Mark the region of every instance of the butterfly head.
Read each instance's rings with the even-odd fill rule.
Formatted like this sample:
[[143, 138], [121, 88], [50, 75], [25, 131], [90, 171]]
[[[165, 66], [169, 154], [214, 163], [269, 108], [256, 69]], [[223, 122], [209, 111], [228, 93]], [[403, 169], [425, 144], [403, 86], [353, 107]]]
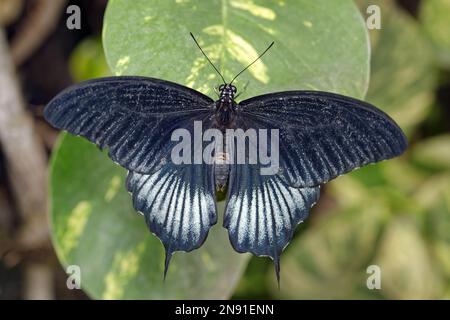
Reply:
[[221, 84], [219, 87], [220, 97], [220, 101], [225, 103], [234, 101], [235, 93], [236, 95], [237, 90], [235, 86], [231, 84]]

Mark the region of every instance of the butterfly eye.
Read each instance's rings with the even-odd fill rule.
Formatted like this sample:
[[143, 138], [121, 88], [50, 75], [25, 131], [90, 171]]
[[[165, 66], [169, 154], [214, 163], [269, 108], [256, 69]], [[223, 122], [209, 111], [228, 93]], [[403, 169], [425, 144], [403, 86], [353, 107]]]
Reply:
[[225, 87], [224, 83], [223, 85], [222, 83], [219, 87], [219, 91], [223, 91]]
[[237, 91], [236, 87], [232, 85], [231, 88], [232, 92], [234, 93], [238, 92]]

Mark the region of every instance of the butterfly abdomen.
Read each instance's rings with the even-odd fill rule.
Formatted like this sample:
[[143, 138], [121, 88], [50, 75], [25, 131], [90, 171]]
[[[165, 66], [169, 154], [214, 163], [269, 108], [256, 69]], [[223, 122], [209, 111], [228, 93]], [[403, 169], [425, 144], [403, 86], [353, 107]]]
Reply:
[[226, 185], [228, 180], [229, 170], [228, 154], [226, 153], [220, 152], [215, 156], [214, 161], [214, 170], [215, 182], [217, 190], [223, 191]]

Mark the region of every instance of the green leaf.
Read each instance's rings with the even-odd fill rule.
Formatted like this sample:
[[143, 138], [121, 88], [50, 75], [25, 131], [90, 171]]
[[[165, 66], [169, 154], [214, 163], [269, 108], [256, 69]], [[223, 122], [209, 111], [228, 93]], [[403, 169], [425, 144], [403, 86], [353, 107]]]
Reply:
[[372, 103], [386, 112], [393, 118], [409, 136], [414, 129], [427, 116], [434, 99], [433, 91], [436, 85], [436, 73], [433, 67], [433, 54], [427, 40], [422, 36], [419, 26], [415, 20], [402, 10], [396, 7], [393, 2], [380, 0], [374, 1], [370, 0], [363, 3], [377, 4], [381, 7], [382, 23], [382, 30], [371, 30], [370, 35], [373, 44], [370, 85], [366, 100]]
[[248, 88], [242, 97], [288, 89], [308, 89], [332, 91], [362, 98], [368, 85], [369, 49], [364, 24], [352, 1], [304, 0], [267, 2], [262, 0], [253, 1], [221, 0], [208, 1], [178, 0], [159, 1], [153, 0], [135, 0], [132, 5], [126, 0], [114, 0], [109, 3], [105, 17], [104, 34], [104, 43], [108, 62], [117, 75], [128, 74], [152, 76], [182, 83], [208, 94], [213, 94], [213, 88], [221, 82], [218, 76], [201, 54], [190, 37], [189, 32], [197, 36], [203, 48], [211, 59], [220, 69], [228, 81], [249, 63], [274, 40], [275, 45], [266, 56], [240, 77], [237, 85], [239, 90], [249, 80]]
[[450, 67], [450, 17], [450, 0], [429, 0], [427, 1], [423, 1], [420, 10], [420, 19], [427, 35], [433, 44], [437, 61], [444, 66]]
[[[193, 87], [213, 96], [212, 88], [220, 82], [189, 36], [189, 31], [195, 33], [207, 53], [229, 79], [266, 47], [274, 39], [276, 44], [267, 55], [239, 78], [238, 88], [242, 88], [246, 81], [251, 80], [245, 96], [290, 89], [318, 89], [338, 92], [362, 98], [365, 93], [368, 79], [369, 47], [364, 23], [352, 1], [281, 1], [269, 3], [261, 1], [123, 1], [111, 0], [108, 5], [104, 27], [104, 45], [108, 62], [114, 74], [150, 76], [170, 80]], [[158, 239], [149, 233], [142, 217], [134, 214], [130, 198], [122, 184], [126, 173], [92, 145], [78, 138], [66, 136], [54, 153], [51, 177], [52, 195], [52, 221], [53, 237], [58, 255], [64, 265], [75, 264], [81, 266], [83, 287], [93, 298], [229, 298], [250, 256], [239, 254], [231, 249], [225, 229], [219, 223], [213, 227], [203, 247], [190, 253], [176, 253], [172, 260], [167, 281], [162, 283], [163, 248]]]

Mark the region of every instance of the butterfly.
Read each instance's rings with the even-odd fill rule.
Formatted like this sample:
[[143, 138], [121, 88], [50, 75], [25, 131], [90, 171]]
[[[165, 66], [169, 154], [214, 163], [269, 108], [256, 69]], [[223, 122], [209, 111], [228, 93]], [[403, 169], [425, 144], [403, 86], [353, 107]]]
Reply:
[[[172, 82], [148, 77], [122, 76], [94, 79], [70, 87], [55, 97], [45, 108], [44, 115], [47, 121], [55, 127], [86, 138], [107, 152], [112, 160], [128, 170], [126, 188], [131, 193], [134, 208], [144, 216], [150, 231], [158, 237], [164, 245], [166, 253], [164, 272], [165, 278], [172, 254], [177, 251], [189, 251], [199, 248], [207, 237], [209, 229], [217, 222], [216, 196], [218, 190], [227, 190], [226, 203], [223, 225], [228, 231], [230, 242], [237, 252], [249, 252], [258, 256], [268, 256], [273, 260], [278, 281], [280, 269], [280, 255], [290, 241], [298, 224], [306, 219], [311, 208], [319, 199], [321, 185], [341, 175], [368, 164], [395, 157], [403, 153], [407, 146], [407, 141], [401, 129], [389, 116], [371, 104], [349, 97], [322, 91], [292, 91], [264, 94], [236, 103], [237, 89], [232, 83], [238, 76], [266, 53], [273, 43], [265, 51], [230, 82], [226, 81], [191, 34], [196, 44], [224, 82], [218, 89], [219, 98], [215, 100], [195, 90]], [[193, 136], [200, 127], [194, 124], [199, 122], [202, 134], [213, 128], [217, 134], [231, 129], [252, 130], [276, 130], [278, 141], [276, 148], [271, 144], [261, 147], [267, 154], [276, 152], [278, 157], [277, 170], [272, 174], [262, 174], [262, 162], [250, 163], [248, 153], [212, 151], [207, 161], [173, 161], [173, 150], [179, 146], [179, 140], [173, 138], [173, 133], [179, 128]], [[209, 143], [222, 144], [219, 138], [211, 141], [187, 142], [193, 152], [186, 157], [191, 160]], [[231, 158], [236, 161], [239, 156], [243, 156], [244, 162], [223, 160]]]

